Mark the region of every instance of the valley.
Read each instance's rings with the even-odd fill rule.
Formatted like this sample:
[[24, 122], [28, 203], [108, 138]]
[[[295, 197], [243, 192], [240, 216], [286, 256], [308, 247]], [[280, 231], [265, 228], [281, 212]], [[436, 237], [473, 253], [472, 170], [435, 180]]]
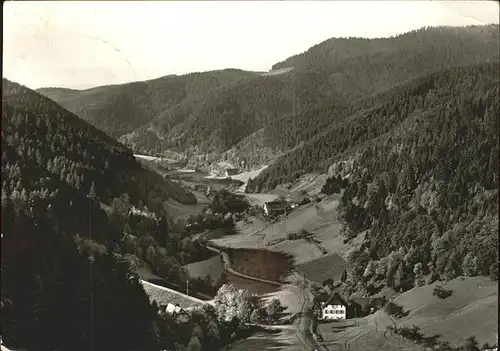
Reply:
[[[262, 216], [252, 216], [236, 223], [235, 232], [229, 235], [208, 233], [207, 240], [225, 251], [226, 259], [219, 256], [185, 266], [191, 274], [200, 277], [209, 274], [216, 279], [226, 272], [228, 282], [236, 287], [257, 295], [267, 302], [272, 298], [278, 298], [287, 308], [286, 312], [292, 316], [302, 312], [302, 305], [306, 299], [300, 289], [292, 287], [298, 282], [306, 278], [309, 284], [319, 284], [328, 279], [338, 282], [346, 268], [349, 254], [362, 245], [363, 235], [345, 244], [341, 231], [342, 223], [338, 216], [339, 195], [329, 195], [316, 202], [300, 206], [274, 223]], [[498, 319], [496, 295], [498, 291], [496, 285], [487, 279], [466, 278], [448, 283], [455, 295], [453, 299], [444, 303], [429, 295], [433, 287], [415, 288], [397, 297], [394, 301], [411, 311], [409, 316], [397, 322], [401, 326], [419, 325], [426, 335], [440, 334], [442, 339], [454, 344], [463, 343], [466, 335], [473, 335], [482, 342], [495, 343], [496, 329], [492, 323]], [[324, 339], [320, 344], [327, 350], [415, 350], [419, 348], [413, 343], [387, 331], [387, 327], [394, 324], [394, 320], [383, 311], [378, 311], [373, 315], [350, 320], [345, 328], [340, 322], [320, 324], [319, 330]], [[273, 345], [278, 349], [303, 349], [301, 338], [291, 331], [300, 325], [285, 326], [278, 332], [259, 332], [244, 340], [237, 341], [230, 350], [257, 350]], [[317, 178], [310, 178], [308, 185], [301, 181], [289, 190], [277, 189], [270, 194], [246, 194], [240, 191], [252, 205], [260, 206], [281, 196], [293, 195], [293, 189], [309, 189], [303, 196], [315, 197], [319, 190], [315, 184]], [[307, 229], [327, 252], [323, 253], [317, 249], [315, 244], [304, 240], [286, 240], [286, 233]], [[477, 314], [481, 322], [472, 326], [465, 321]], [[461, 329], [459, 320], [466, 322], [466, 332]], [[205, 182], [207, 178], [198, 176], [197, 183]], [[485, 295], [477, 295], [479, 285]], [[266, 283], [265, 280], [282, 282], [277, 284]], [[225, 259], [232, 269], [228, 273]], [[280, 238], [285, 240], [275, 244]], [[442, 309], [447, 304], [446, 311]]]
[[[500, 40], [498, 22], [478, 25], [475, 16], [463, 17], [459, 25], [444, 25], [452, 12], [426, 11], [424, 2], [415, 2], [422, 14], [407, 9], [396, 30], [378, 31], [366, 19], [353, 30], [359, 9], [344, 18], [326, 15], [323, 23], [299, 10], [290, 25], [276, 23], [276, 13], [259, 12], [246, 36], [239, 32], [251, 25], [229, 13], [215, 18], [223, 3], [212, 13], [183, 19], [182, 2], [157, 13], [143, 3], [146, 21], [137, 23], [125, 13], [137, 16], [133, 1], [101, 16], [97, 5], [92, 14], [54, 17], [37, 33], [35, 46], [27, 34], [10, 36], [9, 45], [33, 45], [11, 55], [6, 66], [19, 83], [2, 78], [1, 350], [106, 351], [250, 351], [254, 350], [309, 351], [498, 351], [499, 200]], [[17, 17], [10, 18], [10, 33], [36, 27], [37, 15], [14, 29]], [[59, 72], [76, 77], [88, 71], [88, 82], [69, 82]], [[127, 62], [121, 72], [106, 49]], [[87, 43], [80, 37], [91, 30], [103, 31]], [[393, 18], [383, 11], [376, 18], [391, 27]], [[213, 42], [231, 33], [235, 37], [220, 45]], [[154, 2], [155, 7], [172, 6], [169, 2]], [[218, 33], [213, 32], [212, 24], [224, 25]], [[194, 28], [208, 18], [213, 23]], [[309, 6], [326, 6], [330, 2], [318, 2]], [[271, 17], [273, 26], [263, 26]]]

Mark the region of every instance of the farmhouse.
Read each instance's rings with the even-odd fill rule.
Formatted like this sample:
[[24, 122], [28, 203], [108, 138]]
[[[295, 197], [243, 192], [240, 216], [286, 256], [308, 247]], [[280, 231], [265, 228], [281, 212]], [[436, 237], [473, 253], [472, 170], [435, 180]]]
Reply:
[[165, 306], [161, 306], [164, 307], [166, 312], [173, 315], [174, 314], [176, 314], [182, 311], [182, 309], [179, 304], [175, 304], [169, 303]]
[[290, 204], [286, 201], [282, 199], [278, 199], [273, 201], [267, 202], [264, 205], [264, 210], [267, 216], [268, 215], [278, 215], [283, 214], [290, 208]]
[[347, 304], [336, 292], [326, 301], [321, 303], [321, 320], [345, 320], [347, 315]]
[[185, 323], [189, 321], [189, 313], [177, 304], [167, 303], [169, 304], [160, 306], [160, 309], [165, 311], [165, 312], [169, 314], [177, 320], [178, 322]]
[[350, 307], [348, 313], [348, 318], [357, 317], [363, 317], [368, 315], [379, 309], [385, 305], [386, 301], [383, 297], [374, 298], [352, 297], [350, 300]]
[[227, 168], [225, 172], [225, 176], [227, 177], [231, 177], [230, 176], [239, 174], [240, 172], [238, 168]]

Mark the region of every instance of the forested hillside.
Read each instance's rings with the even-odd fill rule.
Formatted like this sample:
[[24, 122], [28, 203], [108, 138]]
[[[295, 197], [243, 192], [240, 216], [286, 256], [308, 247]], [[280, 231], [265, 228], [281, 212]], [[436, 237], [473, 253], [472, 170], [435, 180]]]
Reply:
[[[329, 109], [334, 105], [341, 110], [357, 105], [357, 101], [387, 90], [397, 85], [425, 74], [449, 67], [490, 61], [499, 59], [499, 42], [498, 25], [456, 28], [446, 27], [421, 29], [391, 38], [378, 39], [334, 38], [314, 46], [306, 52], [276, 64], [273, 68], [294, 67], [289, 72], [272, 76], [249, 75], [240, 80], [236, 79], [225, 85], [217, 85], [201, 94], [184, 99], [176, 104], [168, 105], [147, 123], [119, 139], [139, 150], [150, 152], [161, 152], [169, 148], [194, 154], [211, 154], [211, 160], [215, 160], [225, 153], [226, 160], [239, 165], [243, 160], [249, 167], [256, 167], [273, 159], [272, 152], [283, 153], [307, 141], [325, 128], [338, 122], [338, 113], [316, 113], [321, 106]], [[89, 100], [80, 102], [88, 110], [84, 118], [93, 119], [95, 114], [90, 107], [93, 102]], [[135, 100], [141, 101], [143, 95], [138, 91]], [[130, 116], [134, 115], [129, 107], [123, 110]], [[99, 102], [105, 104], [113, 100]]]
[[[294, 70], [281, 75], [248, 79], [215, 90], [209, 93], [201, 104], [187, 104], [153, 122], [157, 130], [162, 130], [163, 140], [151, 134], [144, 139], [148, 144], [144, 147], [159, 152], [172, 146], [184, 151], [194, 145], [198, 153], [220, 153], [233, 147], [240, 152], [230, 152], [229, 161], [238, 164], [242, 161], [251, 166], [259, 166], [251, 160], [266, 161], [256, 156], [267, 149], [258, 147], [254, 149], [238, 147], [239, 142], [245, 143], [247, 137], [258, 131], [264, 139], [264, 147], [286, 151], [308, 140], [329, 125], [337, 122], [336, 113], [310, 115], [321, 106], [330, 107], [334, 104], [339, 109], [343, 109], [361, 98], [370, 96], [425, 73], [456, 65], [494, 60], [499, 58], [498, 26], [459, 28], [428, 28], [387, 39], [331, 39], [345, 43], [337, 52], [353, 52], [358, 48], [359, 54], [307, 55], [301, 57], [303, 64], [290, 65], [286, 63], [282, 67], [293, 66]], [[186, 121], [171, 129], [169, 120]], [[137, 135], [142, 136], [146, 135], [144, 126]], [[263, 143], [255, 142], [256, 147]], [[318, 45], [321, 49], [325, 44]], [[318, 49], [312, 48], [313, 53]]]
[[[194, 195], [141, 167], [130, 150], [45, 97], [27, 88], [4, 79], [2, 85], [2, 201], [1, 310], [2, 340], [7, 346], [37, 350], [155, 350], [173, 348], [177, 342], [187, 346], [194, 326], [190, 323], [180, 326], [168, 316], [158, 315], [158, 307], [150, 304], [134, 268], [134, 264], [147, 264], [159, 275], [174, 283], [188, 279], [181, 266], [195, 260], [206, 259], [206, 252], [199, 244], [175, 232], [177, 226], [167, 216], [165, 202], [171, 197], [186, 203], [195, 201]], [[217, 326], [210, 314], [202, 313], [201, 328], [210, 328], [214, 337], [207, 336], [201, 345], [207, 350], [219, 344]]]
[[[498, 276], [498, 214], [499, 146], [498, 141], [499, 119], [499, 62], [453, 68], [424, 76], [388, 92], [361, 102], [356, 111], [314, 138], [310, 142], [281, 158], [249, 185], [256, 191], [270, 189], [278, 184], [292, 181], [305, 172], [329, 172], [332, 177], [324, 191], [337, 192], [344, 187], [340, 209], [341, 216], [346, 223], [345, 233], [348, 240], [365, 231], [366, 239], [361, 249], [351, 256], [349, 276], [354, 289], [374, 293], [387, 285], [399, 290], [406, 290], [417, 284], [443, 278], [449, 279], [462, 275], [487, 275], [493, 277]], [[339, 177], [349, 178], [347, 186]]]
[[146, 124], [159, 116], [165, 111], [179, 104], [186, 99], [202, 95], [215, 88], [256, 74], [234, 69], [226, 69], [226, 70], [187, 74], [182, 76], [168, 76], [142, 82], [137, 82], [120, 85], [105, 86], [84, 90], [77, 90], [58, 88], [41, 88], [38, 92], [54, 100], [73, 113], [110, 135], [116, 138]]

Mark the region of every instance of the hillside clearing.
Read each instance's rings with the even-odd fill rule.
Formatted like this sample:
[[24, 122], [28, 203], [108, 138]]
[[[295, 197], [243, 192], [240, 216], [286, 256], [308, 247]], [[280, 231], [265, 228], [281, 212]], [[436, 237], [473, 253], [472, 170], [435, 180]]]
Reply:
[[259, 194], [245, 194], [246, 197], [252, 205], [263, 207], [266, 202], [269, 202], [274, 200], [278, 198], [278, 195], [274, 194], [267, 193], [263, 193]]
[[263, 76], [273, 76], [277, 75], [284, 74], [293, 70], [295, 68], [293, 67], [287, 67], [283, 68], [272, 70], [268, 72], [264, 72], [260, 73], [262, 77]]
[[174, 159], [158, 157], [146, 155], [134, 154], [133, 156], [137, 158], [146, 160], [147, 161], [163, 162], [170, 163], [174, 163], [178, 162]]
[[[424, 334], [431, 334], [438, 333], [444, 336], [447, 341], [454, 344], [463, 343], [467, 337], [474, 336], [482, 343], [487, 342], [494, 344], [498, 329], [498, 284], [484, 277], [470, 277], [463, 279], [455, 279], [447, 283], [435, 283], [429, 286], [417, 287], [401, 295], [395, 299], [395, 303], [402, 305], [406, 310], [410, 311], [410, 316], [400, 321], [401, 325], [410, 325], [415, 324], [420, 326]], [[441, 285], [445, 288], [453, 291], [451, 296], [443, 300], [431, 295], [435, 285]]]
[[306, 279], [320, 283], [325, 280], [331, 278], [335, 281], [339, 281], [346, 267], [346, 263], [344, 259], [337, 253], [333, 253], [303, 264], [298, 265], [294, 268], [300, 275], [305, 275]]
[[[169, 215], [174, 219], [185, 218], [189, 217], [190, 215], [194, 215], [202, 212], [203, 208], [208, 204], [204, 203], [198, 203], [194, 205], [188, 205], [182, 204], [170, 198], [166, 203], [168, 210]], [[197, 200], [200, 199], [195, 192], [193, 192], [197, 198]]]
[[208, 274], [214, 282], [218, 280], [222, 275], [224, 271], [223, 265], [221, 259], [221, 257], [217, 255], [209, 259], [202, 261], [191, 263], [184, 266], [188, 272], [189, 276], [193, 278], [205, 278]]
[[285, 329], [278, 333], [259, 332], [243, 340], [238, 341], [230, 346], [228, 350], [241, 351], [260, 351], [264, 350], [289, 351], [302, 351], [303, 347], [298, 342], [296, 336], [295, 331], [291, 330], [285, 330]]
[[238, 189], [240, 192], [244, 192], [249, 179], [253, 179], [257, 177], [260, 173], [268, 167], [267, 165], [255, 170], [241, 173], [230, 177], [233, 178], [231, 179], [238, 180], [244, 182], [244, 184]]
[[[303, 240], [288, 240], [272, 245], [267, 245], [282, 239], [288, 232], [297, 232], [304, 229], [311, 233], [313, 240], [319, 241], [319, 245], [325, 249], [328, 254], [336, 253], [345, 259], [350, 251], [361, 243], [363, 234], [348, 243], [344, 243], [344, 238], [340, 232], [342, 226], [337, 214], [337, 210], [340, 194], [325, 197], [320, 203], [312, 203], [301, 206], [289, 213], [286, 218], [274, 223], [270, 223], [260, 219], [252, 219], [250, 223], [239, 223], [237, 227], [237, 234], [224, 237], [213, 241], [219, 245], [237, 248], [264, 248], [274, 251], [279, 251], [293, 255], [296, 263], [300, 264], [315, 260], [324, 256], [316, 244]], [[269, 194], [245, 194], [250, 200], [276, 197], [279, 195]]]
[[180, 293], [174, 290], [163, 287], [158, 285], [143, 281], [140, 281], [143, 285], [145, 291], [149, 297], [151, 301], [156, 301], [158, 305], [165, 305], [169, 303], [174, 304], [179, 304], [180, 307], [185, 308], [189, 308], [197, 306], [208, 302], [206, 302]]
[[327, 347], [336, 345], [354, 351], [371, 349], [390, 350], [413, 349], [417, 350], [422, 348], [409, 341], [403, 341], [402, 338], [387, 332], [387, 327], [395, 322], [398, 327], [417, 325], [425, 336], [440, 334], [441, 340], [446, 341], [455, 346], [462, 345], [467, 337], [474, 336], [481, 346], [485, 343], [495, 344], [498, 331], [498, 288], [497, 284], [484, 277], [472, 277], [474, 278], [456, 279], [442, 285], [446, 288], [453, 290], [453, 294], [445, 300], [441, 300], [431, 294], [437, 283], [428, 286], [418, 287], [406, 292], [395, 298], [394, 302], [401, 305], [410, 313], [408, 317], [393, 321], [388, 315], [381, 311], [367, 317], [357, 319], [358, 326], [343, 328], [338, 328], [336, 323], [320, 324], [320, 329]]

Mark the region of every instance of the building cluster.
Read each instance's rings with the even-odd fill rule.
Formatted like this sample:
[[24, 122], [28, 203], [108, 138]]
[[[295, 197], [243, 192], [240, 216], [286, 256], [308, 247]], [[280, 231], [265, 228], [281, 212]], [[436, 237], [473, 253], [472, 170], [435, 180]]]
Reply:
[[163, 311], [170, 315], [175, 319], [180, 322], [184, 323], [189, 321], [189, 314], [188, 309], [186, 310], [184, 309], [178, 304], [167, 303], [166, 305], [164, 304], [160, 305], [160, 311]]
[[277, 216], [285, 214], [290, 211], [299, 206], [302, 201], [303, 201], [303, 197], [298, 195], [294, 196], [289, 195], [285, 198], [279, 198], [272, 201], [266, 202], [264, 205], [264, 211], [267, 216]]
[[230, 178], [231, 176], [236, 175], [240, 173], [240, 170], [237, 168], [226, 168], [225, 172], [225, 176], [226, 178]]
[[325, 321], [339, 320], [339, 321], [358, 317], [362, 317], [372, 313], [381, 308], [386, 302], [384, 298], [371, 298], [353, 297], [347, 301], [342, 298], [337, 292], [327, 297], [319, 299], [319, 308], [317, 312], [318, 319]]

